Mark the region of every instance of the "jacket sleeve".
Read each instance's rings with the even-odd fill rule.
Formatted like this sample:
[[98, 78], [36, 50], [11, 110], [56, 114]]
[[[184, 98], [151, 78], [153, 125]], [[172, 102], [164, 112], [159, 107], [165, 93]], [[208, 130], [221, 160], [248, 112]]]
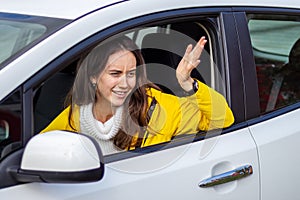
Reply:
[[[58, 115], [45, 129], [41, 131], [41, 133], [48, 132], [46, 131], [58, 130], [62, 130], [73, 131], [78, 132], [78, 126], [75, 122], [72, 128], [69, 123], [69, 118], [70, 106], [69, 106]], [[77, 112], [75, 112], [75, 115], [77, 115]]]
[[[192, 104], [196, 103], [199, 109], [198, 116], [200, 116], [199, 129], [204, 131], [213, 129], [224, 128], [228, 127], [233, 124], [234, 120], [234, 116], [223, 95], [222, 95], [202, 82], [198, 81], [199, 88], [195, 95], [188, 97], [188, 101]], [[183, 113], [184, 115], [188, 113]], [[193, 115], [189, 117], [194, 117]]]
[[[225, 98], [218, 92], [199, 81], [198, 82], [199, 88], [197, 92], [193, 95], [186, 97], [179, 98], [174, 96], [161, 93], [157, 94], [156, 96], [159, 106], [160, 114], [163, 113], [163, 117], [158, 117], [152, 121], [151, 125], [155, 128], [157, 123], [159, 124], [160, 125], [157, 132], [163, 131], [163, 134], [172, 134], [173, 136], [183, 134], [189, 134], [196, 133], [200, 130], [204, 131], [228, 127], [234, 122], [234, 117], [232, 112], [227, 103]], [[165, 121], [161, 122], [162, 118]], [[153, 123], [154, 120], [156, 123]]]

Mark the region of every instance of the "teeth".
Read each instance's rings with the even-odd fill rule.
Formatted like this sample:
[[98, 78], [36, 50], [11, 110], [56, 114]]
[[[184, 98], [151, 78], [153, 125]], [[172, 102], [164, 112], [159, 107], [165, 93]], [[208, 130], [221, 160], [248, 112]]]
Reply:
[[115, 91], [114, 92], [114, 93], [122, 95], [126, 94], [128, 92]]

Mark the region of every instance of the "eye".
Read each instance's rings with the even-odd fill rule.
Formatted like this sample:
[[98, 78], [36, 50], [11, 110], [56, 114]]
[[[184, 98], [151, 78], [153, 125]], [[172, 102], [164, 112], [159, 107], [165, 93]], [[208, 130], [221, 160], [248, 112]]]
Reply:
[[121, 76], [121, 72], [115, 71], [111, 71], [109, 74], [114, 77], [118, 77]]
[[127, 77], [131, 78], [134, 77], [135, 77], [136, 73], [135, 69], [134, 71], [129, 71], [131, 72], [127, 73]]

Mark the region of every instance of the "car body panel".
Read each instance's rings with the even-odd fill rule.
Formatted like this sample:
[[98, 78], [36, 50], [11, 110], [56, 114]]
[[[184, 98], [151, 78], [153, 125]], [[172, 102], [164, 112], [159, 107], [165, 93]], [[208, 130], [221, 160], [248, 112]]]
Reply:
[[[205, 198], [210, 200], [219, 199], [243, 199], [248, 200], [259, 199], [259, 169], [257, 153], [255, 144], [247, 128], [232, 133], [185, 145], [135, 157], [128, 159], [110, 163], [105, 165], [105, 174], [103, 179], [98, 182], [83, 184], [56, 184], [32, 183], [1, 189], [0, 194], [4, 199], [22, 197], [33, 200], [42, 198], [46, 200], [59, 199], [69, 199], [75, 200], [85, 198], [92, 200], [95, 199], [121, 199], [130, 194], [130, 199], [141, 199], [140, 195], [144, 195], [145, 200], [156, 198], [163, 199], [198, 199], [205, 196]], [[232, 182], [208, 188], [200, 188], [198, 185], [201, 181], [211, 176], [226, 172], [246, 164], [250, 164], [253, 168], [253, 174], [248, 177]]]
[[[75, 0], [76, 1], [69, 0], [63, 1], [45, 1], [41, 2], [36, 0], [32, 0], [25, 3], [13, 0], [14, 1], [1, 1], [1, 7], [0, 12], [15, 13], [27, 15], [33, 15], [51, 17], [69, 19], [75, 19], [93, 11], [97, 9], [105, 7], [123, 1], [101, 0], [102, 1], [97, 0], [93, 0], [88, 3], [83, 1], [79, 1]], [[72, 9], [69, 8], [72, 6]]]
[[[168, 10], [182, 8], [200, 7], [231, 6], [251, 6], [270, 7], [270, 4], [272, 7], [291, 8], [299, 8], [300, 4], [298, 0], [293, 0], [286, 2], [280, 0], [270, 1], [270, 0], [261, 2], [257, 0], [249, 2], [238, 0], [234, 0], [230, 1], [226, 0], [214, 0], [207, 2], [200, 2], [196, 0], [181, 1], [181, 0], [166, 1], [154, 0], [146, 6], [143, 0], [118, 1], [114, 0], [94, 0], [87, 2], [80, 0], [67, 0], [62, 2], [57, 0], [51, 1], [49, 0], [41, 2], [37, 0], [30, 0], [26, 2], [20, 2], [16, 0], [9, 1], [1, 0], [0, 3], [1, 5], [0, 12], [16, 13], [41, 16], [54, 17], [69, 19], [75, 19], [87, 14], [91, 12], [105, 7], [123, 2], [122, 4], [126, 4], [128, 9], [129, 7], [131, 11], [142, 10], [149, 12], [146, 10], [151, 10], [151, 12], [158, 12], [164, 10]], [[127, 13], [129, 12], [122, 12], [122, 15]], [[72, 9], [69, 7], [72, 6]]]
[[300, 157], [298, 153], [300, 136], [300, 130], [298, 125], [300, 118], [300, 110], [298, 109], [291, 112], [272, 118], [260, 123], [250, 126], [250, 130], [256, 143], [257, 144], [260, 162], [262, 199], [284, 199], [282, 198], [295, 199], [300, 193], [298, 187], [300, 183], [300, 176], [296, 169], [300, 164]]

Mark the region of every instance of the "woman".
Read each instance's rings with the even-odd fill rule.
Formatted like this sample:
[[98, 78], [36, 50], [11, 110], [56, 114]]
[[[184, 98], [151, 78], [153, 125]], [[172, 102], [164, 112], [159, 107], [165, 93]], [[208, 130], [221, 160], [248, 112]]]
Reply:
[[43, 132], [54, 130], [66, 130], [78, 132], [93, 136], [99, 143], [104, 154], [116, 153], [122, 150], [128, 150], [160, 143], [170, 141], [172, 137], [181, 134], [188, 134], [195, 133], [201, 130], [205, 131], [210, 129], [228, 127], [233, 123], [234, 117], [223, 96], [199, 81], [191, 78], [189, 73], [200, 63], [199, 58], [206, 42], [206, 38], [202, 37], [195, 46], [189, 45], [183, 58], [176, 69], [176, 77], [181, 87], [187, 92], [196, 94], [180, 98], [161, 92], [158, 87], [147, 80], [144, 62], [140, 50], [128, 37], [124, 36], [112, 39], [95, 47], [80, 63], [76, 78], [67, 99], [69, 105]]

